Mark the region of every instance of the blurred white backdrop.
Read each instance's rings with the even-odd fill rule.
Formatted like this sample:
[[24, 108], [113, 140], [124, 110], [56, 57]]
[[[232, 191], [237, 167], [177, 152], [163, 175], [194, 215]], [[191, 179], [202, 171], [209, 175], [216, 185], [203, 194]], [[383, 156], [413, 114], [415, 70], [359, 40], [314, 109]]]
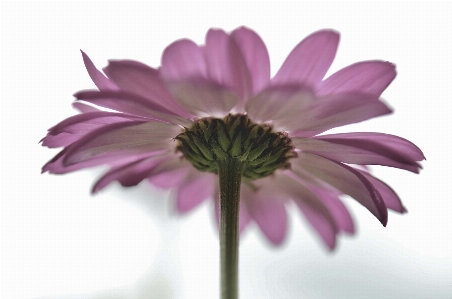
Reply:
[[402, 198], [410, 213], [403, 215], [390, 213], [388, 226], [384, 229], [372, 215], [350, 198], [343, 199], [353, 214], [358, 231], [356, 237], [340, 237], [338, 249], [329, 253], [295, 208], [291, 209], [290, 230], [286, 242], [276, 249], [265, 241], [256, 226], [251, 227], [241, 238], [240, 275], [240, 298], [452, 298], [452, 202], [449, 197], [451, 160], [449, 156], [452, 64], [450, 38], [452, 34], [449, 2], [435, 3], [300, 2], [296, 3], [230, 2], [148, 2], [144, 3], [80, 2], [55, 2], [1, 2], [1, 297], [6, 299], [27, 298], [91, 298], [95, 299], [170, 298], [217, 298], [219, 290], [218, 241], [211, 201], [207, 202], [190, 214], [181, 217], [173, 210], [173, 194], [161, 191], [145, 183], [126, 189], [114, 184], [95, 196], [89, 194], [94, 180], [107, 168], [97, 168], [59, 176], [40, 174], [41, 166], [59, 151], [40, 147], [38, 142], [45, 134], [47, 129], [63, 119], [76, 113], [71, 107], [73, 92], [94, 87], [83, 65], [79, 49], [88, 53], [98, 67], [106, 65], [108, 59], [130, 58], [158, 67], [163, 48], [176, 39], [187, 38], [203, 44], [204, 33], [212, 26], [230, 31], [242, 24], [258, 31], [269, 49], [273, 75], [291, 49], [306, 35], [323, 28], [333, 28], [341, 32], [341, 44], [330, 73], [359, 60], [380, 59], [397, 63], [398, 77], [382, 96], [396, 110], [393, 115], [344, 128], [351, 131], [378, 131], [402, 136], [416, 143], [424, 152], [428, 160], [423, 163], [425, 169], [418, 175], [393, 169], [373, 167], [374, 173], [392, 186]]

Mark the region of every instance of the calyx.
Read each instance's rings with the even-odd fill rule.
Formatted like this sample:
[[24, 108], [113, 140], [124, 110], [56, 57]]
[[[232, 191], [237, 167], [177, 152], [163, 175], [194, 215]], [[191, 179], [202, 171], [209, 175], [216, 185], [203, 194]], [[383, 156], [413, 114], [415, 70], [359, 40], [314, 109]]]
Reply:
[[215, 118], [203, 118], [198, 120], [189, 128], [187, 128], [175, 138], [179, 143], [177, 149], [183, 153], [184, 157], [194, 165], [194, 167], [201, 171], [218, 173], [218, 165], [228, 159], [236, 159], [243, 164], [243, 170], [242, 177], [253, 180], [267, 176], [271, 174], [277, 169], [284, 169], [290, 166], [289, 159], [297, 156], [291, 140], [285, 132], [274, 132], [271, 126], [266, 124], [257, 124], [251, 121], [247, 115], [239, 114], [228, 114], [223, 119]]

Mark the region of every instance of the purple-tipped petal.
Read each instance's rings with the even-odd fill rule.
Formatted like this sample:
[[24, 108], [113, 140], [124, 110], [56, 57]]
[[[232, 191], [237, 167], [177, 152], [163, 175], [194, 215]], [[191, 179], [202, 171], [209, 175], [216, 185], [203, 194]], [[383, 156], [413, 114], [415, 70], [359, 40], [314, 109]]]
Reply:
[[396, 76], [395, 66], [392, 63], [380, 61], [366, 61], [353, 64], [336, 72], [321, 83], [318, 90], [318, 94], [319, 96], [337, 93], [343, 93], [356, 92], [369, 93], [378, 96], [383, 92]]
[[262, 39], [253, 31], [245, 27], [240, 27], [232, 32], [231, 36], [236, 43], [242, 54], [249, 71], [252, 80], [253, 94], [256, 94], [265, 88], [270, 83], [270, 63], [268, 51]]
[[191, 82], [187, 82], [169, 83], [169, 87], [174, 97], [184, 109], [191, 113], [200, 117], [213, 116], [222, 117], [231, 111], [232, 108], [237, 104], [238, 100], [237, 95], [228, 89], [203, 81], [193, 81]]
[[[171, 189], [176, 187], [180, 185], [187, 175], [190, 165], [187, 163], [184, 168], [174, 169], [170, 169], [163, 172], [157, 175], [152, 176], [149, 180], [152, 184], [160, 188], [167, 189]], [[180, 160], [178, 164], [184, 164], [183, 161], [185, 160]]]
[[251, 77], [246, 64], [245, 60], [234, 39], [221, 30], [210, 29], [207, 34], [206, 39], [205, 53], [207, 68], [208, 78], [220, 84], [232, 89], [239, 96], [240, 102], [238, 106], [238, 110], [242, 110], [246, 99], [252, 95], [252, 86]]
[[165, 121], [180, 125], [190, 126], [191, 121], [185, 118], [175, 115], [171, 110], [152, 102], [150, 102], [139, 96], [122, 91], [118, 92], [94, 91], [81, 91], [74, 94], [77, 99], [97, 105], [106, 108], [121, 112], [154, 120], [158, 120]]
[[[273, 189], [285, 194], [293, 199], [295, 203], [299, 206], [306, 218], [320, 235], [327, 246], [331, 249], [335, 248], [336, 240], [336, 235], [339, 231], [336, 221], [326, 205], [318, 195], [313, 192], [291, 176], [294, 174], [288, 173], [275, 176], [273, 180], [269, 180], [265, 181], [269, 191]], [[273, 184], [277, 184], [272, 189], [268, 188]]]
[[351, 94], [337, 94], [331, 95], [318, 99], [318, 101], [307, 107], [303, 111], [299, 116], [300, 121], [297, 129], [293, 130], [290, 135], [296, 137], [308, 137], [316, 135], [333, 128], [355, 123], [370, 119], [376, 117], [391, 113], [393, 111], [371, 94], [359, 94], [353, 93]]
[[282, 199], [274, 196], [269, 196], [263, 192], [255, 192], [245, 185], [242, 185], [242, 195], [241, 200], [247, 205], [249, 213], [259, 226], [261, 230], [270, 242], [275, 245], [279, 245], [284, 241], [287, 231], [287, 215], [284, 203]]
[[198, 171], [193, 168], [193, 169], [182, 183], [178, 189], [177, 194], [176, 204], [177, 210], [181, 213], [185, 213], [191, 210], [197, 206], [210, 196], [212, 195], [214, 188], [214, 180], [215, 178], [213, 174]]
[[351, 216], [349, 212], [345, 206], [342, 202], [338, 197], [338, 192], [333, 192], [314, 187], [310, 187], [310, 190], [315, 193], [318, 197], [322, 199], [323, 203], [325, 204], [333, 217], [339, 229], [347, 233], [352, 234], [355, 232], [354, 224]]
[[246, 110], [250, 118], [257, 122], [271, 122], [278, 130], [289, 131], [299, 127], [300, 121], [300, 116], [307, 109], [317, 101], [312, 91], [307, 88], [299, 86], [275, 86], [266, 89], [256, 96], [250, 99], [246, 105]]
[[297, 205], [300, 209], [308, 221], [312, 226], [318, 233], [324, 242], [330, 250], [334, 249], [336, 245], [336, 233], [330, 222], [328, 220], [324, 215], [324, 214], [301, 201], [296, 201]]
[[108, 91], [109, 90], [116, 90], [120, 89], [116, 86], [116, 84], [102, 74], [95, 66], [91, 60], [86, 53], [85, 53], [81, 50], [82, 55], [85, 66], [92, 80], [99, 89], [100, 90]]
[[101, 111], [94, 112], [75, 115], [66, 119], [49, 129], [49, 133], [55, 135], [64, 132], [74, 134], [83, 135], [100, 127], [114, 123], [121, 122], [125, 122], [134, 120], [137, 121], [142, 121], [142, 119], [128, 115], [117, 113]]
[[339, 41], [339, 35], [337, 32], [330, 30], [323, 30], [314, 33], [307, 37], [294, 48], [285, 61], [272, 81], [275, 84], [280, 84], [297, 83], [307, 85], [315, 88], [321, 81], [327, 72], [333, 61], [336, 53]]
[[63, 163], [67, 156], [66, 154], [70, 148], [70, 146], [64, 149], [48, 162], [44, 165], [42, 169], [42, 173], [47, 172], [54, 174], [63, 174], [81, 169], [88, 168], [101, 165], [106, 164], [112, 165], [118, 167], [125, 164], [132, 163], [140, 159], [155, 155], [162, 154], [163, 151], [148, 152], [144, 151], [140, 153], [134, 153], [132, 156], [130, 150], [123, 150], [112, 152], [108, 152], [101, 155], [95, 156], [89, 159], [79, 163], [71, 165], [66, 165]]
[[[294, 145], [299, 149], [305, 152], [309, 152], [330, 159], [350, 164], [369, 165], [377, 165], [390, 166], [418, 173], [419, 164], [414, 160], [423, 157], [422, 153], [412, 144], [407, 140], [391, 135], [373, 133], [344, 133], [346, 134], [325, 135], [312, 138], [292, 138]], [[415, 148], [410, 151], [415, 155], [410, 155], [403, 150], [410, 145]]]
[[364, 171], [359, 170], [371, 183], [380, 193], [384, 201], [387, 208], [400, 213], [406, 213], [407, 211], [403, 205], [399, 197], [391, 187], [386, 184], [382, 181], [374, 177], [370, 174]]
[[131, 155], [144, 152], [150, 152], [162, 150], [170, 150], [172, 145], [173, 139], [181, 130], [176, 126], [158, 122], [144, 122], [129, 121], [131, 122], [118, 123], [105, 126], [86, 135], [69, 147], [64, 163], [67, 166], [81, 162], [95, 156], [114, 151], [125, 150], [129, 150]]
[[426, 159], [422, 151], [414, 144], [408, 140], [397, 136], [383, 133], [365, 132], [355, 132], [351, 133], [345, 133], [325, 135], [316, 137], [314, 138], [330, 142], [372, 150], [376, 150], [375, 148], [384, 145], [385, 149], [378, 149], [384, 152], [387, 150], [396, 152], [405, 156], [409, 159], [415, 161], [421, 161]]
[[291, 160], [292, 170], [296, 175], [299, 168], [305, 169], [322, 180], [344, 193], [352, 197], [364, 206], [385, 226], [386, 226], [388, 214], [386, 206], [377, 189], [369, 182], [364, 175], [357, 170], [338, 162], [312, 154], [303, 152], [299, 152], [298, 158]]
[[95, 112], [102, 111], [94, 106], [88, 105], [85, 103], [77, 102], [73, 102], [72, 104], [73, 108], [74, 108], [80, 112], [83, 113]]
[[104, 126], [109, 124], [121, 122], [125, 122], [134, 120], [138, 120], [136, 117], [115, 113], [100, 111], [95, 112], [90, 112], [73, 116], [66, 119], [50, 129], [46, 137], [42, 141], [43, 146], [56, 147], [67, 146], [81, 138], [86, 134]]
[[158, 71], [144, 64], [135, 61], [127, 60], [111, 60], [106, 69], [114, 82], [124, 91], [138, 95], [152, 103], [163, 107], [177, 115], [185, 117], [191, 117], [191, 115], [181, 108], [172, 97], [161, 77]]
[[97, 192], [104, 188], [109, 184], [114, 181], [118, 181], [122, 186], [126, 187], [135, 186], [146, 178], [153, 169], [166, 160], [172, 157], [166, 154], [164, 157], [158, 156], [149, 157], [130, 163], [113, 168], [106, 173], [97, 181], [92, 190], [93, 193]]
[[162, 75], [165, 80], [176, 81], [186, 80], [188, 78], [206, 78], [206, 65], [203, 53], [200, 47], [190, 40], [186, 39], [182, 39], [170, 44], [163, 52], [161, 66], [160, 70]]

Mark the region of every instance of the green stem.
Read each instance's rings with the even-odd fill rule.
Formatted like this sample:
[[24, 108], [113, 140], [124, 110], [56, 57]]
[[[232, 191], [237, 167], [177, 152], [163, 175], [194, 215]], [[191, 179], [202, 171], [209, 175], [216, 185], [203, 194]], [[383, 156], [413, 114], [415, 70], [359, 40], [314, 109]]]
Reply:
[[243, 165], [239, 160], [232, 158], [228, 158], [219, 163], [220, 200], [220, 259], [221, 287], [221, 299], [238, 299], [238, 256], [239, 234], [239, 216], [240, 188]]

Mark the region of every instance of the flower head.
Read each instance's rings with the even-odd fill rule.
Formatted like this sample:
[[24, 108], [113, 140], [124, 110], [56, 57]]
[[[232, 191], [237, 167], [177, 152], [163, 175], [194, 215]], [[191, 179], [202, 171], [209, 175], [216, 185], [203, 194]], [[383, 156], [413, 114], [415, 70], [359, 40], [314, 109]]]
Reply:
[[177, 40], [163, 51], [161, 67], [156, 69], [133, 60], [111, 60], [103, 73], [97, 69], [87, 55], [82, 52], [86, 69], [99, 90], [77, 91], [74, 106], [82, 112], [65, 120], [50, 129], [43, 141], [44, 146], [65, 148], [43, 167], [43, 171], [60, 174], [107, 163], [112, 168], [98, 180], [93, 189], [95, 193], [115, 180], [128, 187], [147, 179], [156, 185], [177, 190], [176, 207], [182, 213], [189, 211], [208, 198], [213, 198], [218, 206], [218, 164], [225, 157], [238, 158], [243, 164], [240, 212], [240, 230], [244, 229], [251, 220], [255, 220], [270, 243], [280, 244], [286, 235], [287, 223], [286, 204], [293, 200], [330, 249], [334, 248], [337, 234], [355, 232], [351, 216], [339, 198], [343, 194], [351, 196], [369, 210], [385, 226], [389, 209], [402, 213], [406, 211], [397, 195], [388, 185], [371, 175], [362, 165], [385, 165], [417, 173], [421, 167], [419, 163], [424, 157], [420, 149], [405, 139], [388, 134], [364, 132], [358, 133], [322, 134], [330, 129], [391, 113], [390, 109], [380, 100], [380, 96], [396, 75], [394, 64], [381, 61], [366, 61], [353, 64], [324, 79], [336, 53], [340, 35], [331, 29], [313, 33], [298, 44], [289, 55], [275, 76], [271, 79], [269, 57], [262, 39], [250, 29], [241, 26], [230, 34], [213, 28], [207, 32], [205, 45], [199, 46], [187, 39]]

